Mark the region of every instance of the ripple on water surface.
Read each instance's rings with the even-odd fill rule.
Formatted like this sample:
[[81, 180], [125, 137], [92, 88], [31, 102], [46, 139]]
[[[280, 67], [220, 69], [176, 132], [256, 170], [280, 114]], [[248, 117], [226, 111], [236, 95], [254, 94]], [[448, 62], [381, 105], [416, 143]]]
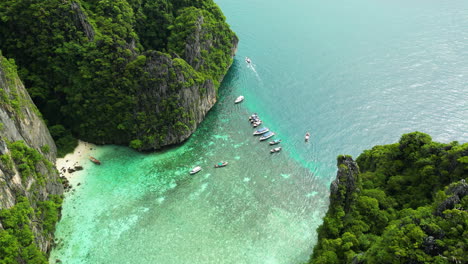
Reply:
[[[307, 260], [317, 237], [315, 231], [326, 209], [328, 197], [328, 184], [335, 175], [337, 154], [357, 154], [373, 145], [393, 143], [404, 133], [419, 130], [431, 134], [435, 140], [446, 142], [453, 140], [468, 141], [468, 91], [468, 38], [467, 1], [416, 0], [412, 1], [299, 1], [260, 0], [246, 1], [217, 0], [241, 40], [237, 58], [223, 84], [218, 103], [188, 142], [179, 147], [152, 154], [141, 154], [122, 147], [109, 146], [100, 148], [99, 158], [104, 164], [86, 170], [82, 184], [65, 200], [62, 219], [57, 228], [58, 247], [52, 252], [51, 260], [60, 259], [65, 263], [198, 263], [301, 263]], [[246, 118], [251, 112], [258, 112], [265, 124], [281, 138], [283, 152], [269, 155], [270, 146], [254, 137]], [[198, 165], [204, 169], [191, 177], [187, 171]], [[215, 169], [213, 165], [220, 161], [229, 161], [228, 167]], [[246, 96], [242, 104], [234, 105], [232, 101], [240, 95]], [[311, 131], [311, 142], [304, 144], [303, 137], [306, 131]], [[244, 56], [252, 58], [252, 65], [245, 65]]]
[[[315, 238], [314, 230], [320, 222], [320, 213], [325, 211], [327, 188], [322, 181], [296, 161], [289, 158], [287, 146], [283, 152], [273, 155], [269, 153], [270, 147], [267, 142], [260, 142], [257, 137], [252, 136], [253, 129], [247, 120], [248, 114], [244, 108], [233, 105], [228, 95], [223, 94], [221, 100], [202, 126], [185, 145], [158, 153], [146, 154], [137, 153], [126, 148], [113, 146], [101, 147], [99, 157], [104, 165], [88, 168], [83, 184], [65, 201], [63, 218], [58, 227], [57, 237], [61, 242], [50, 258], [58, 258], [67, 263], [218, 263], [221, 255], [225, 263], [262, 263], [267, 256], [271, 263], [285, 263], [292, 260], [303, 261], [308, 258], [311, 243]], [[196, 165], [202, 166], [204, 170], [192, 176], [187, 172]], [[212, 166], [220, 161], [228, 161], [229, 165], [220, 169]], [[316, 196], [309, 193], [322, 193]]]

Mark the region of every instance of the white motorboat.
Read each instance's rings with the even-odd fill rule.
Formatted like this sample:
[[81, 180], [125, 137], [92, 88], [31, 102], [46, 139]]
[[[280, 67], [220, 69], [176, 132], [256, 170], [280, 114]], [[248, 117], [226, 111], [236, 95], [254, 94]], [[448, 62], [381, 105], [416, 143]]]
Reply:
[[253, 135], [261, 135], [266, 133], [270, 130], [268, 128], [264, 127], [262, 128], [261, 128], [253, 132]]
[[198, 166], [194, 168], [190, 171], [190, 173], [191, 175], [197, 173], [203, 169], [199, 166]]
[[271, 132], [267, 132], [267, 133], [262, 135], [259, 140], [262, 141], [274, 136], [276, 134], [274, 133], [270, 131]]
[[259, 118], [257, 114], [256, 113], [252, 114], [249, 118], [249, 121], [251, 121]]
[[244, 100], [244, 96], [239, 96], [235, 101], [236, 104], [242, 102]]
[[251, 63], [251, 59], [247, 57], [246, 56], [245, 60], [249, 65]]
[[283, 149], [280, 147], [276, 147], [278, 148], [271, 149], [270, 152], [271, 153], [279, 152]]
[[308, 142], [310, 137], [310, 133], [308, 131], [305, 136], [305, 141]]
[[281, 141], [281, 139], [278, 139], [274, 140], [268, 143], [271, 145], [275, 145], [280, 143]]

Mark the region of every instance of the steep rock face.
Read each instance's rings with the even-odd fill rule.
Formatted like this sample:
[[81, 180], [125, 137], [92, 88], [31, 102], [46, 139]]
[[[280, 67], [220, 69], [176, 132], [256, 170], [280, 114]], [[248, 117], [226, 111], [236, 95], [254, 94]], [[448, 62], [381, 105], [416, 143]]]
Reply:
[[[158, 131], [159, 139], [145, 141], [147, 145], [141, 148], [159, 148], [162, 146], [181, 142], [190, 136], [197, 126], [203, 119], [205, 115], [216, 102], [216, 89], [212, 81], [197, 77], [198, 73], [192, 69], [186, 62], [181, 59], [172, 59], [169, 55], [158, 52], [150, 52], [146, 54], [147, 60], [145, 67], [145, 71], [149, 73], [152, 78], [139, 87], [138, 99], [138, 108], [140, 113], [152, 113], [155, 122], [146, 122], [145, 125], [140, 127], [140, 131]], [[162, 119], [163, 115], [169, 122], [165, 124], [161, 124], [157, 121]], [[144, 133], [141, 133], [140, 137], [144, 137]]]
[[343, 206], [346, 213], [349, 212], [350, 207], [353, 197], [353, 195], [358, 188], [359, 174], [359, 168], [356, 162], [352, 158], [351, 156], [345, 156], [343, 155], [338, 157], [337, 162], [338, 172], [335, 180], [331, 183], [330, 188], [330, 209], [338, 205]]
[[[0, 4], [0, 46], [5, 55], [16, 59], [31, 96], [50, 126], [63, 126], [72, 132], [76, 137], [99, 144], [124, 144], [140, 150], [157, 149], [167, 145], [181, 142], [190, 136], [216, 101], [217, 91], [224, 76], [232, 63], [238, 40], [227, 24], [221, 11], [212, 0], [188, 1], [140, 0], [92, 1], [83, 0], [67, 1], [58, 0], [44, 1], [9, 0]], [[61, 142], [54, 132], [55, 142]]]
[[375, 146], [370, 150], [365, 150], [354, 162], [350, 156], [339, 156], [337, 178], [331, 185], [330, 204], [322, 225], [318, 229], [318, 239], [309, 263], [445, 263], [449, 262], [461, 263], [468, 258], [467, 222], [468, 194], [468, 143], [462, 144], [457, 142], [443, 143], [433, 142], [429, 135], [419, 132], [403, 134], [398, 143]]
[[446, 191], [446, 194], [450, 196], [447, 198], [438, 205], [435, 212], [435, 215], [439, 216], [443, 216], [443, 212], [446, 210], [452, 209], [456, 206], [455, 205], [460, 203], [463, 198], [467, 195], [468, 195], [468, 185], [464, 179], [461, 180], [461, 181], [451, 185]]
[[[32, 208], [36, 210], [42, 202], [49, 200], [50, 195], [61, 195], [63, 191], [57, 170], [53, 167], [56, 157], [56, 147], [47, 128], [17, 75], [14, 64], [3, 57], [0, 52], [0, 210], [7, 210], [17, 204], [20, 197], [26, 197]], [[42, 225], [42, 213], [36, 213], [29, 214], [30, 219], [29, 224], [35, 236], [35, 242], [41, 251], [48, 252], [51, 248], [53, 235], [50, 231], [45, 231]], [[0, 216], [0, 232], [3, 228]]]
[[[40, 114], [22, 83], [16, 73], [15, 67], [0, 55], [2, 62], [0, 69], [0, 86], [2, 90], [2, 101], [0, 111], [0, 122], [4, 125], [1, 134], [3, 138], [12, 142], [22, 140], [29, 146], [41, 152], [42, 155], [46, 156], [49, 161], [55, 162], [56, 154], [56, 147], [47, 127], [43, 121]], [[49, 146], [49, 150], [46, 154], [40, 149], [45, 146]]]

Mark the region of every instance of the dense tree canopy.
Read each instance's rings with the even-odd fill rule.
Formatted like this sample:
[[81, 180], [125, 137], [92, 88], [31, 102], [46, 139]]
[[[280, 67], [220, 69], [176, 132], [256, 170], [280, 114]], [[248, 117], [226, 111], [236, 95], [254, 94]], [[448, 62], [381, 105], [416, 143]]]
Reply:
[[[76, 136], [93, 142], [127, 144], [133, 140], [140, 140], [143, 144], [156, 143], [147, 141], [166, 137], [168, 132], [184, 126], [193, 128], [193, 118], [182, 118], [182, 111], [177, 120], [168, 120], [158, 112], [140, 112], [139, 106], [142, 99], [142, 88], [155, 83], [147, 68], [162, 62], [148, 60], [148, 53], [159, 51], [169, 58], [186, 60], [188, 64], [187, 74], [195, 69], [203, 87], [206, 81], [217, 86], [232, 62], [232, 51], [236, 37], [225, 22], [224, 16], [212, 0], [183, 1], [179, 0], [78, 0], [72, 1], [64, 0], [0, 0], [0, 49], [6, 57], [14, 58], [19, 68], [19, 73], [34, 101], [51, 127], [61, 133], [52, 133], [60, 147], [66, 145], [71, 137], [69, 130]], [[141, 123], [147, 124], [153, 122], [156, 117], [160, 126], [149, 132], [140, 130]], [[171, 100], [178, 108], [182, 107], [174, 91], [164, 100]], [[154, 102], [152, 109], [161, 109], [159, 102]], [[191, 47], [200, 53], [189, 53]], [[173, 78], [174, 86], [181, 78]]]
[[[457, 141], [447, 144], [433, 142], [429, 135], [418, 132], [403, 135], [398, 143], [382, 146], [377, 146], [363, 152], [357, 159], [360, 171], [353, 176], [356, 181], [356, 188], [353, 192], [346, 191], [347, 182], [340, 182], [338, 189], [343, 195], [331, 195], [330, 207], [318, 232], [319, 239], [309, 263], [465, 263], [468, 258], [468, 183], [468, 143], [460, 145]], [[350, 203], [349, 211], [345, 208], [344, 197], [349, 197]]]

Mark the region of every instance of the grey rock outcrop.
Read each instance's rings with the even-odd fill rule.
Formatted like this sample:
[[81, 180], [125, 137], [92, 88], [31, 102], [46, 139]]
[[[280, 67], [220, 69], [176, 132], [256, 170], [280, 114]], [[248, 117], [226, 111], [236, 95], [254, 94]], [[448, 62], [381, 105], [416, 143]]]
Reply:
[[88, 40], [93, 41], [94, 39], [95, 33], [93, 28], [89, 22], [87, 17], [80, 6], [77, 2], [72, 2], [71, 5], [71, 10], [73, 11], [75, 24], [77, 28], [78, 28], [83, 32], [84, 32], [88, 39]]
[[[359, 175], [359, 168], [356, 162], [353, 160], [351, 156], [346, 156], [342, 155], [337, 158], [337, 164], [338, 170], [336, 179], [331, 183], [330, 190], [330, 205], [339, 204], [344, 207], [345, 212], [348, 213], [353, 199], [353, 194], [358, 191]], [[334, 206], [330, 206], [330, 208], [334, 208]]]
[[[6, 60], [0, 53], [0, 153], [1, 158], [0, 161], [0, 209], [8, 209], [16, 204], [18, 195], [27, 197], [32, 207], [35, 208], [38, 202], [47, 200], [49, 195], [59, 195], [63, 193], [63, 187], [59, 180], [59, 176], [57, 171], [51, 164], [55, 164], [56, 154], [56, 146], [44, 122], [17, 75], [14, 65]], [[17, 141], [23, 141], [26, 146], [39, 152], [44, 159], [36, 163], [34, 169], [36, 173], [42, 175], [45, 180], [39, 184], [38, 179], [30, 175], [22, 175], [11, 156], [11, 151], [7, 145]], [[53, 240], [50, 234], [45, 235], [43, 231], [42, 227], [36, 219], [31, 219], [31, 227], [35, 235], [36, 243], [43, 252], [49, 252]], [[3, 227], [0, 222], [0, 229]]]
[[454, 208], [456, 204], [460, 203], [461, 199], [463, 199], [467, 194], [468, 196], [468, 185], [465, 180], [462, 179], [460, 182], [455, 183], [450, 186], [446, 192], [447, 195], [451, 195], [449, 197], [439, 204], [436, 210], [435, 214], [439, 216], [443, 216], [443, 212], [446, 210], [452, 209]]

